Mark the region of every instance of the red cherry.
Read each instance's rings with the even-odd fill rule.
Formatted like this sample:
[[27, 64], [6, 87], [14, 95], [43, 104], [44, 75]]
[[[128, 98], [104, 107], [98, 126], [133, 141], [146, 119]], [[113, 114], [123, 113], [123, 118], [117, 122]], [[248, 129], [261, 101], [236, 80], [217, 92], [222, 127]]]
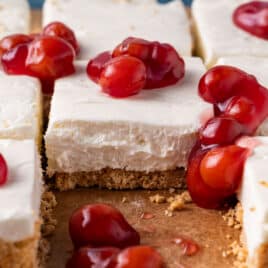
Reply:
[[235, 119], [236, 120], [242, 124], [250, 124], [256, 115], [256, 110], [255, 106], [253, 102], [247, 98], [239, 96], [235, 96], [230, 99], [224, 113], [225, 115]]
[[217, 190], [212, 188], [205, 184], [201, 176], [200, 171], [200, 165], [203, 158], [209, 150], [207, 149], [205, 150], [194, 148], [194, 150], [191, 154], [188, 164], [186, 179], [189, 192], [194, 203], [200, 207], [208, 209], [217, 209], [222, 207], [225, 203], [228, 196], [226, 193]]
[[150, 247], [146, 246], [139, 246], [135, 247], [131, 247], [124, 250], [120, 253], [117, 256], [116, 261], [116, 265], [112, 267], [117, 268], [164, 268], [164, 262], [160, 254], [156, 251]]
[[147, 80], [145, 88], [148, 89], [160, 88], [175, 84], [184, 77], [185, 73], [185, 65], [184, 61], [177, 52], [171, 45], [167, 44], [161, 44], [157, 42], [154, 42], [153, 45], [151, 58], [149, 60], [146, 65], [147, 67]]
[[268, 3], [265, 1], [253, 1], [241, 5], [234, 11], [233, 16], [233, 20], [234, 24], [243, 30], [253, 35], [264, 39], [268, 39]]
[[201, 79], [199, 83], [199, 95], [206, 101], [213, 104], [225, 102], [227, 100], [231, 97], [238, 95], [244, 95], [245, 93], [249, 93], [247, 89], [251, 89], [257, 86], [258, 88], [258, 83], [255, 77], [246, 73], [243, 71], [237, 68], [229, 66], [217, 66], [210, 69]]
[[77, 248], [89, 245], [95, 247], [113, 247], [124, 248], [128, 246], [138, 245], [140, 243], [140, 239], [139, 235], [128, 223], [120, 212], [114, 208], [110, 206], [102, 204], [95, 204], [91, 205], [87, 205], [81, 208], [74, 212], [70, 219], [69, 224], [69, 230], [71, 238], [75, 247]]
[[16, 46], [3, 54], [1, 59], [2, 65], [3, 68], [6, 73], [12, 75], [26, 75], [26, 74], [30, 75], [31, 73], [27, 69], [25, 65], [25, 63], [28, 53], [28, 44], [22, 44]]
[[142, 61], [134, 57], [128, 56], [120, 56], [113, 59], [106, 63], [100, 77], [99, 83], [101, 86], [103, 91], [111, 96], [118, 98], [122, 98], [134, 95], [138, 93], [144, 86], [146, 81], [146, 70], [145, 66]]
[[74, 51], [70, 44], [62, 39], [57, 37], [49, 36], [42, 36], [34, 40], [29, 46], [29, 50], [28, 55], [26, 59], [26, 68], [35, 76], [41, 79], [41, 80], [46, 79], [50, 80], [55, 79], [75, 73], [75, 71], [73, 63], [74, 59]]
[[139, 38], [130, 37], [126, 39], [115, 48], [112, 54], [113, 57], [116, 57], [124, 55], [129, 55], [138, 58], [143, 61], [147, 62], [151, 56], [152, 50], [152, 42]]
[[119, 255], [120, 250], [116, 248], [97, 248], [83, 247], [78, 250], [74, 252], [71, 258], [68, 262], [66, 266], [66, 268], [98, 268], [96, 267], [106, 268], [110, 267], [111, 260], [117, 256], [118, 253]]
[[165, 87], [176, 83], [184, 77], [185, 71], [185, 65], [184, 61], [177, 52], [171, 45], [167, 44], [162, 44], [158, 42], [150, 42], [143, 39], [130, 37], [125, 40], [114, 49], [113, 53], [113, 57], [117, 57], [123, 55], [128, 55], [139, 58], [143, 61], [146, 66], [147, 72], [147, 79], [145, 89], [152, 89]]
[[104, 66], [105, 64], [112, 59], [112, 56], [110, 52], [108, 51], [101, 53], [91, 60], [89, 62], [87, 66], [87, 73], [90, 79], [97, 83], [99, 82], [99, 80], [102, 70], [103, 72]]
[[0, 154], [0, 186], [4, 185], [7, 181], [8, 175], [8, 169], [7, 164], [3, 156], [3, 155]]
[[14, 48], [19, 45], [23, 44], [27, 44], [31, 42], [33, 39], [31, 36], [23, 34], [15, 34], [7, 36], [0, 40], [0, 56], [1, 56], [8, 51]]
[[227, 117], [215, 117], [211, 119], [200, 129], [199, 134], [200, 142], [204, 145], [225, 145], [232, 144], [235, 140], [241, 136], [241, 135], [246, 134], [245, 128], [239, 123], [234, 119]]
[[243, 172], [244, 163], [248, 155], [248, 149], [244, 148], [235, 145], [231, 145], [226, 147], [214, 148], [207, 153], [204, 157], [201, 162], [200, 169], [200, 173], [203, 180], [208, 186], [214, 189], [221, 190], [226, 192], [235, 193], [240, 185]]
[[63, 39], [69, 43], [74, 49], [76, 53], [77, 56], [80, 50], [75, 34], [69, 27], [64, 24], [60, 22], [53, 22], [49, 24], [43, 29], [43, 34], [49, 36], [54, 36], [59, 37]]

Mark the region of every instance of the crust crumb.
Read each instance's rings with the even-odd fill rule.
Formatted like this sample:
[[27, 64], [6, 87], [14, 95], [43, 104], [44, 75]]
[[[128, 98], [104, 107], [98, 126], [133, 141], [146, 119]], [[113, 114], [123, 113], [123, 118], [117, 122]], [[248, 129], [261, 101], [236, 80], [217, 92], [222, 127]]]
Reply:
[[268, 188], [268, 182], [267, 181], [263, 181], [263, 180], [259, 182], [261, 185], [267, 188]]
[[157, 194], [153, 196], [150, 196], [150, 202], [158, 204], [166, 203], [167, 201], [166, 197], [158, 194]]
[[236, 229], [241, 230], [242, 228], [242, 218], [243, 214], [242, 207], [240, 203], [239, 202], [235, 208], [233, 208], [229, 209], [226, 213], [222, 215], [223, 218], [226, 222], [229, 227], [232, 227]]

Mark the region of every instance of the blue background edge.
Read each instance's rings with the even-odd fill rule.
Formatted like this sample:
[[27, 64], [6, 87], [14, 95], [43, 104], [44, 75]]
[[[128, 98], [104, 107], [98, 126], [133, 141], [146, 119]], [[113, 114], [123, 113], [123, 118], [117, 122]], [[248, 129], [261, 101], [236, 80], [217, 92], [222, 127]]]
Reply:
[[[39, 8], [41, 7], [44, 0], [29, 0], [32, 7], [35, 8]], [[191, 4], [192, 0], [183, 0], [184, 3], [189, 6]], [[165, 3], [173, 0], [157, 0], [161, 3]], [[90, 0], [90, 1], [94, 1], [93, 0]], [[98, 0], [94, 0], [95, 1], [96, 1]]]

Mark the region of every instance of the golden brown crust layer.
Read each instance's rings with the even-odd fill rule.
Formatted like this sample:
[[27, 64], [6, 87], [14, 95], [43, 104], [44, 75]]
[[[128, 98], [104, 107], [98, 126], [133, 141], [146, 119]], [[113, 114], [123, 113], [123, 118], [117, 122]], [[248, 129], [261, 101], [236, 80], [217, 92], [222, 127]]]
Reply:
[[13, 243], [7, 242], [0, 240], [0, 268], [38, 268], [37, 252], [38, 254], [38, 245], [40, 237], [40, 223], [36, 223], [36, 230], [34, 236], [30, 238], [20, 242]]
[[141, 172], [128, 171], [116, 169], [110, 169], [108, 168], [100, 171], [88, 172], [80, 172], [68, 174], [69, 173], [55, 173], [55, 184], [56, 188], [62, 191], [73, 189], [77, 187], [90, 187], [97, 186], [103, 188], [123, 190], [124, 189], [134, 189], [138, 188], [149, 189], [161, 189], [176, 188], [185, 189], [185, 171], [182, 167], [175, 170], [169, 171], [157, 172], [153, 172], [149, 173]]

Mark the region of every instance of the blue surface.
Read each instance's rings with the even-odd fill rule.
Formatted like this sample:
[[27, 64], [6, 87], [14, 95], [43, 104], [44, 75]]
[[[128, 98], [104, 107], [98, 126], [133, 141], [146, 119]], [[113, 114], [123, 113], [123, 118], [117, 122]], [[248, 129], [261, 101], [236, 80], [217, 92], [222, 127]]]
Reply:
[[[33, 8], [40, 8], [42, 6], [43, 0], [29, 0]], [[184, 1], [186, 5], [190, 5], [192, 1], [193, 0], [182, 0]], [[158, 0], [159, 2], [164, 3], [171, 1], [173, 0]], [[99, 1], [97, 0], [88, 0], [91, 1]]]

